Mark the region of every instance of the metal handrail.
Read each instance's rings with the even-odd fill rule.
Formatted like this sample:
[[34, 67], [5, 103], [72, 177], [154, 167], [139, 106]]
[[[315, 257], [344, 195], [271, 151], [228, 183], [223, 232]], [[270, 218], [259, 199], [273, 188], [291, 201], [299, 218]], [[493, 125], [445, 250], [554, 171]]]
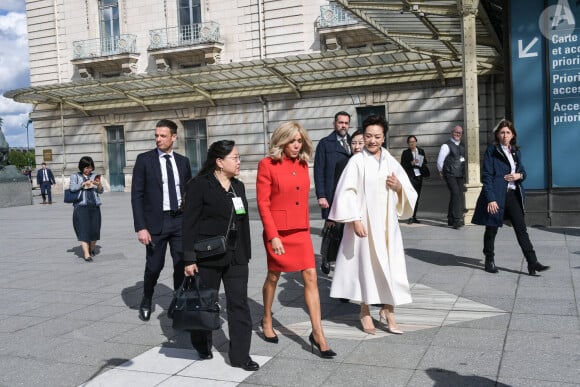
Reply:
[[126, 34], [116, 36], [104, 37], [99, 39], [81, 40], [73, 42], [73, 59], [86, 59], [114, 55], [132, 53], [137, 53], [136, 48], [136, 35]]
[[186, 46], [209, 43], [221, 43], [220, 36], [220, 25], [215, 22], [208, 22], [204, 23], [196, 23], [189, 25], [185, 25], [160, 29], [149, 30], [150, 41], [149, 50]]

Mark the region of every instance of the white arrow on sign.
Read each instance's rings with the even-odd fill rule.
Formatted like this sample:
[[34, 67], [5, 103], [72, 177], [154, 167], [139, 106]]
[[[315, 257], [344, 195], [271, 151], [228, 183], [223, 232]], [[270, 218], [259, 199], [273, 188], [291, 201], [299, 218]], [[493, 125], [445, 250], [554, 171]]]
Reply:
[[530, 49], [537, 43], [539, 39], [535, 36], [532, 41], [524, 48], [522, 39], [518, 40], [518, 57], [521, 58], [537, 57], [538, 56], [538, 52], [530, 52]]

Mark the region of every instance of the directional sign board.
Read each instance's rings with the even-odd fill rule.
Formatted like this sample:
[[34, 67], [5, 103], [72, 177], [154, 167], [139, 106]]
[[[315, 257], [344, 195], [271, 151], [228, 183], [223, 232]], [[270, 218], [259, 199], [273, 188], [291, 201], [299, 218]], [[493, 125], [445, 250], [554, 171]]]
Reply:
[[576, 21], [580, 15], [580, 9], [575, 0], [554, 2], [547, 8], [540, 20], [540, 26], [549, 39], [547, 48], [549, 77], [548, 82], [550, 101], [550, 120], [552, 152], [552, 177], [553, 187], [580, 187], [580, 174], [577, 169], [580, 164], [580, 31], [576, 26]]
[[510, 41], [511, 45], [513, 116], [518, 135], [518, 142], [522, 149], [522, 160], [527, 171], [526, 187], [534, 189], [547, 189], [551, 178], [552, 188], [580, 187], [580, 174], [576, 171], [580, 163], [580, 31], [576, 26], [576, 20], [580, 20], [580, 0], [552, 0], [547, 2], [536, 0], [511, 0], [510, 5]]

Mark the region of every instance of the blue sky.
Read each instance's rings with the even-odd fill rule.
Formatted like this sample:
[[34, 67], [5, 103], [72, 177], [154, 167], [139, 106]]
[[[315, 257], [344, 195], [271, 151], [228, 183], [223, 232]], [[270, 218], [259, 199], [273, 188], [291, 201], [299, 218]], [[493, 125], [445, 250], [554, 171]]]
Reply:
[[[27, 31], [25, 9], [25, 0], [0, 0], [0, 116], [3, 120], [2, 130], [7, 141], [11, 147], [27, 147], [26, 130], [26, 124], [28, 120], [28, 114], [32, 109], [31, 105], [17, 103], [2, 96], [7, 91], [29, 86], [29, 66], [27, 40]], [[33, 125], [29, 125], [30, 147], [34, 145]]]

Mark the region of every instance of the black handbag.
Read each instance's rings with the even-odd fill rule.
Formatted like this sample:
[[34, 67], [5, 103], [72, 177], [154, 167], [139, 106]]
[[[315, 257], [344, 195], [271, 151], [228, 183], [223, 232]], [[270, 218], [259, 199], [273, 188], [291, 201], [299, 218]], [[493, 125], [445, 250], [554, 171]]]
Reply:
[[321, 269], [325, 274], [329, 274], [330, 270], [329, 262], [335, 262], [342, 237], [344, 228], [344, 224], [340, 223], [336, 223], [333, 227], [325, 225], [322, 231], [322, 240], [321, 245], [320, 254], [322, 258]]
[[64, 192], [64, 202], [67, 203], [75, 203], [80, 201], [81, 200], [81, 196], [82, 190], [80, 190], [76, 192], [71, 192], [70, 189], [65, 189]]
[[205, 239], [195, 242], [193, 248], [196, 254], [196, 259], [199, 260], [219, 255], [225, 254], [227, 250], [227, 241], [230, 233], [233, 214], [233, 207], [231, 212], [227, 230], [225, 236], [217, 236]]
[[172, 327], [177, 330], [215, 330], [220, 329], [221, 325], [220, 312], [220, 306], [218, 302], [218, 292], [216, 289], [202, 286], [199, 274], [185, 278], [181, 286], [177, 291], [175, 304], [172, 311], [173, 317]]
[[214, 256], [224, 254], [226, 251], [226, 239], [223, 235], [210, 238], [204, 239], [194, 243], [193, 247], [196, 254], [196, 258], [198, 260]]

